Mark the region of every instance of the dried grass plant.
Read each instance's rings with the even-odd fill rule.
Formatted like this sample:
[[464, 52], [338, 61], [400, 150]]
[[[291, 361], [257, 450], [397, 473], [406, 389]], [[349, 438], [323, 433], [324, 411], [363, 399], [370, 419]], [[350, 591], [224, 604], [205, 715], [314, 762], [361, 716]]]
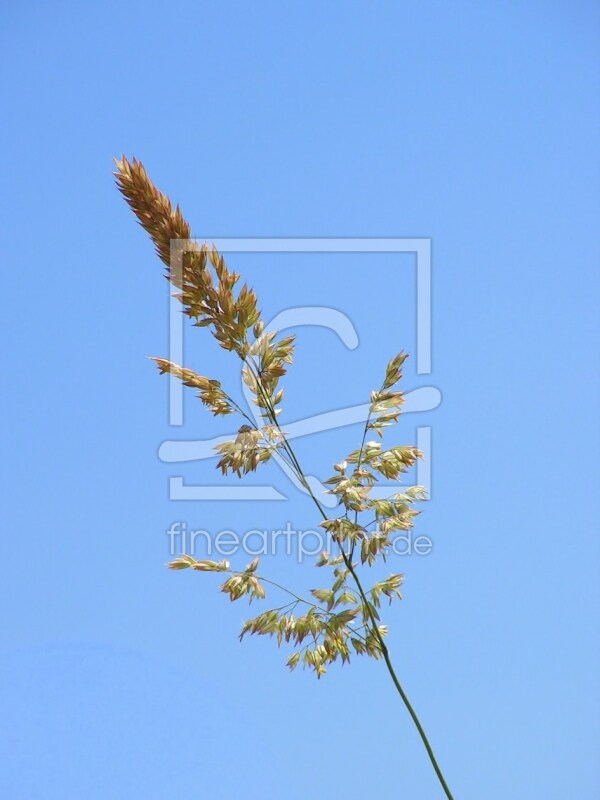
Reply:
[[[385, 558], [391, 544], [390, 533], [412, 529], [417, 512], [414, 503], [424, 498], [424, 490], [417, 485], [384, 500], [371, 498], [371, 491], [381, 477], [395, 480], [423, 456], [414, 446], [382, 447], [384, 430], [398, 421], [404, 397], [398, 387], [406, 354], [398, 353], [387, 365], [379, 388], [371, 392], [369, 413], [359, 447], [333, 466], [334, 474], [325, 482], [338, 501], [338, 514], [329, 516], [312, 490], [292, 446], [279, 422], [283, 392], [280, 383], [293, 359], [295, 337], [265, 331], [256, 295], [245, 283], [238, 289], [240, 276], [230, 270], [216, 248], [191, 242], [191, 229], [178, 208], [152, 184], [141, 161], [123, 157], [116, 161], [116, 184], [139, 221], [150, 236], [185, 312], [195, 327], [208, 327], [221, 346], [239, 357], [243, 381], [249, 389], [262, 421], [258, 426], [218, 381], [161, 358], [154, 359], [161, 373], [169, 373], [197, 392], [202, 403], [216, 416], [237, 415], [241, 423], [237, 437], [218, 446], [218, 469], [242, 477], [279, 454], [307, 491], [337, 550], [322, 553], [315, 565], [328, 575], [323, 588], [310, 590], [310, 596], [301, 596], [262, 575], [257, 557], [243, 570], [234, 570], [228, 561], [198, 560], [186, 554], [168, 564], [171, 569], [221, 573], [226, 577], [220, 588], [231, 600], [266, 600], [266, 586], [278, 587], [290, 600], [283, 606], [266, 610], [245, 622], [239, 638], [248, 634], [273, 637], [281, 647], [284, 643], [291, 648], [287, 663], [292, 671], [300, 664], [321, 678], [333, 662], [347, 663], [355, 656], [366, 656], [382, 661], [417, 729], [447, 799], [453, 799], [422, 726], [396, 674], [385, 639], [388, 630], [380, 617], [382, 600], [401, 599], [402, 574], [394, 574], [368, 587], [368, 569]], [[176, 270], [171, 263], [171, 241], [184, 239], [186, 246], [181, 265]]]

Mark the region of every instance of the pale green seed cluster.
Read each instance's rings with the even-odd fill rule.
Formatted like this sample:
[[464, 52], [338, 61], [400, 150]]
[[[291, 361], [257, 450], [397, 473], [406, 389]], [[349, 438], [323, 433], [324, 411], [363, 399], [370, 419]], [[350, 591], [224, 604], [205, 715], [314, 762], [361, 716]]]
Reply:
[[[348, 663], [352, 654], [381, 658], [387, 654], [384, 638], [388, 628], [380, 622], [381, 599], [399, 599], [403, 576], [395, 573], [365, 589], [359, 571], [385, 559], [392, 544], [391, 533], [410, 529], [418, 512], [413, 505], [426, 497], [423, 488], [416, 486], [382, 500], [371, 497], [373, 488], [381, 479], [396, 480], [423, 456], [415, 447], [397, 446], [384, 449], [381, 441], [384, 429], [397, 422], [404, 397], [396, 390], [407, 355], [401, 352], [388, 363], [381, 388], [371, 393], [368, 419], [364, 427], [362, 444], [334, 467], [335, 474], [326, 481], [328, 492], [338, 499], [338, 515], [329, 518], [309, 486], [297, 458], [278, 421], [283, 395], [280, 380], [293, 360], [294, 337], [281, 337], [265, 330], [254, 291], [245, 284], [238, 290], [239, 275], [230, 271], [216, 248], [188, 241], [176, 267], [171, 264], [171, 240], [190, 240], [190, 227], [180, 212], [151, 182], [140, 161], [117, 160], [117, 184], [144, 229], [149, 233], [186, 313], [196, 327], [208, 327], [222, 347], [237, 354], [241, 361], [242, 377], [263, 420], [258, 426], [219, 382], [161, 358], [154, 358], [161, 373], [169, 373], [198, 391], [200, 400], [217, 416], [239, 414], [242, 424], [235, 438], [217, 445], [218, 467], [224, 475], [232, 472], [241, 478], [278, 453], [311, 495], [323, 518], [320, 524], [331, 536], [337, 553], [323, 552], [315, 565], [330, 570], [329, 586], [309, 590], [310, 600], [258, 574], [258, 558], [242, 571], [233, 571], [227, 561], [197, 560], [186, 554], [168, 564], [173, 569], [228, 573], [220, 589], [233, 601], [246, 597], [249, 601], [266, 598], [265, 584], [270, 584], [291, 600], [283, 605], [266, 611], [244, 623], [241, 638], [247, 634], [274, 637], [279, 645], [288, 644], [292, 649], [287, 663], [292, 670], [301, 663], [321, 677], [330, 663]], [[366, 440], [372, 430], [380, 439]]]

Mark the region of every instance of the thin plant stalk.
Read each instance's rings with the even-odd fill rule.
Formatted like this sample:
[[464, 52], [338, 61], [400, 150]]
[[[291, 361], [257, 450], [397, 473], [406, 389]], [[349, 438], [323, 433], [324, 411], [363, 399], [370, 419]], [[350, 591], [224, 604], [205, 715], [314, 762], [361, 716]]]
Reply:
[[[342, 544], [338, 541], [338, 546], [346, 567], [350, 572], [365, 606], [369, 611], [372, 629], [378, 640], [386, 667], [396, 689], [415, 725], [437, 777], [448, 800], [454, 800], [422, 724], [417, 714], [399, 680], [394, 667], [386, 644], [380, 633], [379, 628], [371, 610], [369, 602], [359, 577], [350, 558], [344, 549]], [[285, 446], [294, 465], [298, 478], [305, 487], [324, 520], [329, 519], [321, 504], [313, 492], [290, 442], [282, 431]], [[273, 409], [269, 403], [269, 415], [273, 423], [281, 430]], [[361, 452], [364, 447], [368, 423], [367, 419], [361, 447]]]

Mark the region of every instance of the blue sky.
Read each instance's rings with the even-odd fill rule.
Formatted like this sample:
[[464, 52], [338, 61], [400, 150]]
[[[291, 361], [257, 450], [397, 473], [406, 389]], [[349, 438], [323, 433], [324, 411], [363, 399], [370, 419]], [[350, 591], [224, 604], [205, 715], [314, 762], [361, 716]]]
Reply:
[[[2, 217], [4, 224], [4, 338], [2, 640], [0, 707], [4, 758], [0, 794], [12, 800], [67, 798], [331, 798], [399, 797], [428, 800], [442, 795], [415, 731], [379, 664], [357, 662], [317, 683], [309, 672], [289, 675], [273, 642], [236, 640], [246, 608], [227, 603], [212, 576], [167, 572], [167, 529], [176, 519], [211, 530], [315, 526], [313, 508], [275, 469], [263, 474], [289, 495], [288, 502], [206, 503], [169, 501], [168, 476], [183, 475], [187, 483], [217, 482], [213, 462], [167, 465], [156, 456], [162, 441], [228, 433], [188, 396], [183, 430], [168, 426], [167, 385], [145, 356], [168, 354], [168, 293], [158, 260], [113, 187], [111, 157], [122, 152], [142, 158], [154, 180], [180, 204], [200, 237], [429, 237], [433, 248], [433, 371], [424, 377], [409, 363], [404, 387], [436, 386], [444, 399], [435, 411], [405, 416], [397, 437], [412, 444], [417, 425], [432, 427], [432, 496], [417, 527], [435, 543], [431, 556], [400, 559], [405, 599], [387, 613], [392, 653], [457, 799], [598, 797], [598, 764], [598, 369], [598, 7], [589, 2], [335, 3], [118, 3], [28, 3], [2, 11]], [[288, 420], [364, 401], [397, 349], [415, 350], [414, 263], [410, 256], [282, 256], [230, 258], [256, 287], [267, 316], [294, 305], [333, 306], [356, 326], [360, 346], [348, 352], [331, 332], [300, 327], [297, 362], [286, 381]], [[309, 470], [320, 474], [357, 444], [357, 427], [301, 439], [297, 447]], [[234, 375], [206, 332], [192, 331], [185, 344], [191, 367]], [[279, 557], [268, 562], [272, 575], [299, 587], [316, 583], [313, 569]]]

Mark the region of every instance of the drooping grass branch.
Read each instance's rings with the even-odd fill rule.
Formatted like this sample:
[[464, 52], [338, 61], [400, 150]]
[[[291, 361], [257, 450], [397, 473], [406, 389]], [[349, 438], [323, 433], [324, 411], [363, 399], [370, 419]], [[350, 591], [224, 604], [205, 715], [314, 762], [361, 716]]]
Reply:
[[[423, 728], [397, 677], [385, 640], [388, 628], [380, 620], [381, 598], [401, 599], [402, 574], [394, 574], [365, 588], [365, 571], [386, 558], [394, 532], [410, 530], [418, 513], [413, 505], [426, 496], [422, 487], [414, 486], [384, 499], [374, 499], [371, 491], [381, 478], [396, 480], [423, 456], [415, 447], [396, 445], [384, 450], [382, 442], [384, 430], [398, 421], [404, 396], [397, 388], [406, 356], [402, 351], [388, 363], [380, 388], [372, 392], [360, 447], [334, 466], [334, 475], [325, 482], [338, 502], [339, 515], [329, 516], [314, 493], [292, 445], [279, 422], [284, 392], [279, 384], [293, 360], [294, 336], [280, 337], [277, 332], [266, 332], [254, 291], [244, 283], [238, 290], [239, 275], [229, 270], [220, 252], [191, 240], [191, 229], [180, 211], [151, 182], [141, 162], [124, 158], [115, 162], [117, 185], [152, 241], [187, 316], [195, 327], [207, 327], [222, 347], [240, 358], [242, 378], [260, 412], [257, 423], [219, 382], [162, 358], [154, 358], [161, 373], [168, 373], [198, 391], [200, 400], [217, 416], [237, 415], [242, 423], [235, 438], [217, 445], [218, 467], [224, 475], [232, 472], [241, 478], [278, 454], [305, 489], [322, 517], [320, 523], [334, 542], [336, 553], [323, 552], [314, 566], [332, 571], [328, 586], [309, 590], [313, 601], [258, 573], [258, 557], [242, 571], [233, 570], [227, 561], [198, 560], [186, 554], [169, 563], [171, 569], [226, 573], [221, 589], [234, 602], [245, 596], [249, 601], [266, 599], [265, 584], [283, 592], [293, 599], [244, 622], [240, 638], [248, 634], [274, 636], [280, 646], [285, 642], [294, 648], [286, 661], [292, 670], [301, 663], [321, 678], [331, 663], [348, 663], [355, 654], [383, 660], [394, 685], [415, 724], [446, 797], [453, 799]], [[174, 239], [184, 244], [181, 262], [175, 270], [171, 263], [171, 244]], [[368, 440], [370, 433], [379, 439]]]

